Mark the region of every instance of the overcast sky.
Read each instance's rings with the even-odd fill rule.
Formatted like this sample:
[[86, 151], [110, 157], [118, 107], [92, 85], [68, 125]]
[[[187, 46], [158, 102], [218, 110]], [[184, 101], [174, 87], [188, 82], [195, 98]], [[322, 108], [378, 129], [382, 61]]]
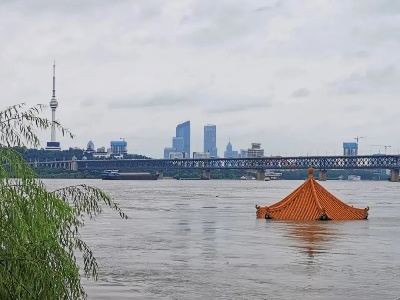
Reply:
[[[0, 0], [0, 64], [1, 108], [20, 102], [50, 104], [52, 85], [52, 63], [56, 61], [56, 94], [59, 104], [56, 115], [58, 120], [77, 135], [75, 139], [59, 138], [64, 149], [71, 146], [84, 147], [92, 139], [96, 147], [109, 147], [110, 140], [127, 139], [129, 152], [142, 154], [157, 158], [163, 156], [163, 148], [171, 146], [176, 124], [191, 120], [192, 151], [203, 151], [203, 125], [216, 124], [218, 154], [222, 156], [229, 138], [235, 150], [249, 147], [251, 142], [261, 142], [266, 155], [305, 155], [342, 154], [342, 142], [352, 142], [356, 136], [367, 136], [360, 143], [360, 153], [385, 152], [384, 147], [370, 145], [392, 145], [386, 152], [398, 154], [400, 147], [400, 0], [394, 0], [279, 0], [180, 0], [134, 0], [130, 1], [92, 0], [34, 0]], [[39, 134], [44, 145], [50, 138], [50, 131]], [[48, 108], [44, 116], [51, 118], [51, 112]]]

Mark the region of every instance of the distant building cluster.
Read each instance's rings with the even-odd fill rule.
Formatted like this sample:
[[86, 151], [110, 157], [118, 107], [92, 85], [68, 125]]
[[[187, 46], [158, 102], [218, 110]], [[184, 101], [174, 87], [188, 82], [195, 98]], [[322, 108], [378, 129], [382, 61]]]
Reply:
[[176, 126], [176, 135], [172, 139], [172, 147], [168, 147], [164, 148], [164, 159], [190, 158], [190, 120], [180, 124]]
[[95, 144], [91, 141], [88, 142], [87, 145], [85, 152], [87, 154], [91, 154], [95, 159], [98, 158], [111, 158], [109, 157], [118, 158], [123, 158], [127, 153], [127, 142], [123, 140], [124, 141], [110, 141], [110, 147], [108, 148], [102, 147], [95, 149]]
[[[187, 121], [176, 126], [176, 133], [175, 137], [172, 137], [172, 146], [164, 148], [164, 159], [174, 159], [193, 158], [197, 159], [218, 158], [217, 139], [217, 130], [216, 125], [212, 124], [204, 125], [203, 152], [195, 151], [191, 154], [190, 127], [190, 121]], [[230, 141], [229, 141], [224, 152], [223, 158], [235, 158], [258, 157], [264, 156], [264, 151], [261, 147], [261, 143], [252, 143], [251, 148], [247, 149], [234, 150]]]

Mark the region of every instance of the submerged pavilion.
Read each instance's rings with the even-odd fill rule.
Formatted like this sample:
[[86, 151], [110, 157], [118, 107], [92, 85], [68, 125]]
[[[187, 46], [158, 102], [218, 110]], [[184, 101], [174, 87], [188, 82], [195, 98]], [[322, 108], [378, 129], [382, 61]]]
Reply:
[[282, 200], [270, 206], [265, 206], [263, 207], [256, 205], [256, 212], [257, 218], [284, 220], [359, 220], [368, 218], [369, 207], [362, 209], [348, 205], [343, 202], [330, 193], [313, 178], [313, 168], [309, 168], [309, 177], [302, 185]]

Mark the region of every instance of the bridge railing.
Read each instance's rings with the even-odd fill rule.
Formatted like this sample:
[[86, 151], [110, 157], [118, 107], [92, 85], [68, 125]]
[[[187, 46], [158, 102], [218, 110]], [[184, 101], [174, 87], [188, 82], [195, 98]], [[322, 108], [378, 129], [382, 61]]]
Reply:
[[152, 170], [175, 169], [304, 169], [311, 167], [318, 169], [386, 169], [399, 168], [400, 164], [400, 155], [382, 155], [380, 156], [374, 155], [372, 156], [335, 156], [291, 157], [273, 157], [251, 158], [231, 158], [225, 159], [221, 158], [205, 159], [174, 159], [170, 160], [162, 159], [146, 159], [92, 160], [77, 160], [79, 170], [129, 169], [143, 169]]

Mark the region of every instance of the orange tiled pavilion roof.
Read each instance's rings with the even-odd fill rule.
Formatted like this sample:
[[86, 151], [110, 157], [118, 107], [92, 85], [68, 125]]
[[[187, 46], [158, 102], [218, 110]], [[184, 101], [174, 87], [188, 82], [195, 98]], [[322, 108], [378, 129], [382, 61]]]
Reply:
[[302, 185], [282, 200], [270, 206], [261, 207], [256, 205], [257, 213], [256, 211], [257, 218], [285, 220], [356, 220], [367, 219], [369, 207], [362, 209], [353, 207], [346, 204], [330, 193], [315, 180], [313, 176], [313, 169], [309, 167], [309, 177]]

